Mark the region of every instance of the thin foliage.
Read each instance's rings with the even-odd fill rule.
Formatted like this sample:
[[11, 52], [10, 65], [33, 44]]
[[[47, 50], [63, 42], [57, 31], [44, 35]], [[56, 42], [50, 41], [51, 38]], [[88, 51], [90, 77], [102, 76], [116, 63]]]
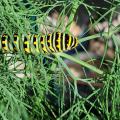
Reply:
[[[112, 26], [111, 23], [113, 15], [117, 13], [116, 9], [118, 8], [120, 4], [119, 0], [111, 1], [105, 1], [111, 5], [110, 9], [89, 5], [83, 0], [50, 0], [46, 1], [42, 0], [0, 0], [0, 34], [5, 33], [11, 36], [15, 33], [22, 34], [34, 33], [41, 34], [37, 28], [39, 24], [44, 24], [45, 20], [52, 10], [57, 7], [61, 8], [60, 15], [64, 17], [67, 13], [69, 8], [71, 11], [69, 15], [69, 22], [64, 32], [69, 32], [70, 25], [74, 18], [74, 16], [79, 5], [84, 5], [91, 16], [91, 10], [101, 17], [94, 19], [94, 17], [90, 17], [91, 24], [91, 27], [85, 31], [86, 33], [96, 26], [100, 21], [105, 20], [107, 16], [109, 20], [109, 32], [99, 32], [93, 35], [85, 37], [79, 39], [80, 42], [88, 41], [89, 40], [98, 38], [103, 37], [106, 43], [105, 51], [103, 57], [101, 61], [101, 67], [98, 68], [86, 62], [76, 59], [72, 56], [65, 53], [61, 53], [53, 55], [46, 55], [42, 54], [38, 55], [24, 54], [22, 51], [11, 56], [10, 57], [6, 54], [0, 53], [0, 120], [36, 120], [53, 119], [62, 120], [66, 119], [70, 120], [77, 119], [89, 120], [98, 119], [105, 119], [112, 120], [120, 118], [120, 103], [119, 99], [120, 93], [120, 73], [119, 44], [119, 37], [115, 34], [120, 31], [120, 26]], [[88, 95], [83, 96], [79, 93], [79, 89], [77, 83], [80, 79], [74, 76], [71, 71], [64, 62], [64, 59], [69, 59], [73, 62], [75, 62], [83, 67], [91, 70], [100, 75], [100, 77], [95, 79], [91, 78], [81, 79], [84, 82], [90, 86]], [[102, 67], [104, 63], [105, 56], [109, 39], [112, 40], [115, 47], [115, 58], [112, 60], [108, 60], [111, 64], [111, 70], [106, 72]], [[21, 61], [25, 64], [25, 68], [23, 70], [19, 70], [15, 68], [11, 70], [9, 67], [11, 63], [16, 63], [17, 61]], [[100, 79], [104, 85], [102, 88], [95, 89], [91, 82], [98, 80], [96, 79]], [[63, 21], [58, 21], [58, 26], [54, 29], [56, 31], [64, 26]], [[95, 8], [100, 9], [104, 9], [107, 11], [103, 14], [100, 14]], [[20, 79], [16, 74], [22, 73], [24, 77]], [[97, 111], [97, 115], [90, 111], [94, 110], [93, 109]], [[72, 83], [69, 81], [69, 77], [73, 79]], [[68, 104], [68, 108], [66, 107]]]

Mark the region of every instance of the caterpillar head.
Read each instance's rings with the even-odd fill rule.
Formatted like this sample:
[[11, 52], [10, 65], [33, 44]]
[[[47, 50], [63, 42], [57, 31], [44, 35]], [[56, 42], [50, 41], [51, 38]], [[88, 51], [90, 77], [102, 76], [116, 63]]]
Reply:
[[72, 50], [73, 49], [77, 47], [79, 43], [78, 38], [76, 37], [73, 38], [73, 43], [71, 45]]

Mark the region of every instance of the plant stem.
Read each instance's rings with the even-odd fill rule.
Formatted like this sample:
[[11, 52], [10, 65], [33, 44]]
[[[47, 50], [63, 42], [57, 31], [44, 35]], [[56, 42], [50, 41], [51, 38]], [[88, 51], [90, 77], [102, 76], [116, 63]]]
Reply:
[[97, 73], [102, 75], [103, 73], [103, 71], [85, 62], [81, 60], [78, 60], [71, 56], [65, 53], [59, 53], [55, 54], [58, 55], [64, 58], [66, 58], [81, 65]]

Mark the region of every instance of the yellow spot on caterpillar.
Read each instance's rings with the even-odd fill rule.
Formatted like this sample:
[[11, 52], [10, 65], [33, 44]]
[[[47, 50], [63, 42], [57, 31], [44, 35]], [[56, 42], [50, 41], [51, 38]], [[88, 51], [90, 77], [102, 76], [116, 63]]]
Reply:
[[48, 52], [46, 48], [44, 47], [43, 46], [43, 51]]
[[69, 47], [70, 46], [68, 42], [67, 47]]
[[67, 46], [70, 46], [71, 42], [71, 35], [69, 38], [69, 44], [68, 42]]
[[55, 40], [58, 42], [60, 42], [60, 39], [57, 39], [59, 40]]
[[25, 51], [29, 53], [30, 53], [30, 52], [29, 48], [25, 48]]
[[34, 35], [35, 39], [37, 36], [38, 35]]
[[61, 46], [57, 45], [55, 46], [58, 48]]
[[4, 50], [8, 50], [8, 48], [7, 47], [3, 47]]
[[48, 40], [49, 43], [52, 41]]
[[25, 42], [23, 43], [25, 44], [29, 44], [29, 42], [27, 41]]
[[76, 43], [75, 48], [79, 43], [78, 38], [76, 38]]
[[5, 41], [2, 41], [2, 44], [6, 44], [7, 43], [6, 39]]
[[36, 42], [32, 43], [35, 45], [38, 43]]
[[43, 40], [41, 43], [42, 44], [44, 44]]
[[50, 46], [49, 48], [53, 51], [55, 50]]

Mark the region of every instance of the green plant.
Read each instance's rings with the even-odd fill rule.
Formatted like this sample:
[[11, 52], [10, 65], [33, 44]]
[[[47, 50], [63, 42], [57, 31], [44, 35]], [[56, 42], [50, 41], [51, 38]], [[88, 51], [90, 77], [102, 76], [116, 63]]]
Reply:
[[[108, 32], [99, 33], [94, 35], [88, 36], [80, 39], [80, 43], [81, 42], [101, 37], [104, 37], [106, 41], [106, 51], [107, 49], [107, 40], [112, 39], [115, 46], [115, 56], [114, 60], [108, 60], [109, 63], [112, 64], [111, 70], [107, 73], [102, 70], [93, 66], [86, 62], [78, 60], [71, 56], [64, 53], [59, 53], [54, 55], [54, 57], [47, 55], [42, 54], [33, 56], [34, 55], [26, 55], [21, 52], [17, 54], [12, 55], [8, 61], [7, 57], [2, 52], [0, 55], [0, 115], [0, 119], [7, 120], [28, 120], [55, 119], [59, 119], [57, 120], [66, 119], [70, 120], [75, 119], [80, 119], [80, 116], [84, 115], [83, 119], [88, 120], [98, 119], [91, 111], [93, 107], [98, 111], [99, 115], [108, 120], [113, 119], [117, 119], [120, 117], [119, 110], [120, 108], [119, 97], [120, 92], [119, 85], [120, 72], [119, 47], [117, 43], [119, 39], [116, 34], [120, 29], [119, 25], [115, 27], [111, 24], [112, 19], [114, 13], [117, 13], [116, 9], [120, 4], [119, 0], [114, 1], [105, 1], [110, 4], [111, 9], [103, 8], [98, 8], [107, 10], [102, 16], [97, 10], [97, 14], [100, 16], [98, 19], [90, 18], [91, 24], [92, 24], [88, 31], [96, 25], [102, 20], [106, 19], [107, 15], [109, 19], [109, 28]], [[51, 0], [44, 2], [44, 0], [28, 0], [27, 2], [20, 0], [0, 0], [0, 11], [1, 15], [0, 20], [0, 34], [5, 33], [9, 34], [11, 37], [14, 32], [23, 33], [37, 33], [42, 34], [37, 31], [33, 28], [39, 24], [43, 24], [46, 18], [51, 10], [58, 6], [63, 8], [60, 15], [63, 16], [65, 15], [66, 9], [72, 6], [68, 25], [65, 31], [69, 32], [70, 25], [73, 20], [76, 11], [79, 5], [84, 5], [90, 16], [91, 10], [95, 12], [95, 6], [89, 5], [83, 0], [75, 0], [71, 1], [59, 0]], [[80, 95], [77, 87], [77, 83], [80, 78], [76, 78], [64, 62], [63, 58], [68, 59], [92, 70], [98, 74], [100, 74], [100, 78], [104, 84], [103, 88], [96, 89], [92, 86], [91, 82], [96, 81], [92, 78], [82, 79], [82, 81], [91, 85], [92, 93], [85, 98]], [[24, 70], [10, 70], [8, 65], [12, 62], [16, 63], [18, 60], [22, 61], [26, 66]], [[65, 102], [66, 95], [63, 93], [70, 87], [69, 93], [70, 93], [69, 99], [70, 103], [69, 109], [65, 109]], [[73, 83], [68, 82], [68, 86], [66, 86], [65, 79], [68, 80], [68, 76], [72, 77]], [[25, 76], [24, 78], [20, 78], [16, 76], [16, 73], [21, 73], [19, 72], [23, 72]], [[101, 65], [104, 63], [105, 53], [101, 61]], [[95, 100], [92, 103], [91, 99], [95, 96]], [[86, 107], [86, 103], [90, 106], [88, 110]], [[37, 17], [38, 19], [33, 20], [33, 16]], [[64, 71], [65, 68], [68, 74], [67, 75]], [[56, 67], [57, 64], [58, 70]], [[72, 98], [72, 94], [74, 94]]]

